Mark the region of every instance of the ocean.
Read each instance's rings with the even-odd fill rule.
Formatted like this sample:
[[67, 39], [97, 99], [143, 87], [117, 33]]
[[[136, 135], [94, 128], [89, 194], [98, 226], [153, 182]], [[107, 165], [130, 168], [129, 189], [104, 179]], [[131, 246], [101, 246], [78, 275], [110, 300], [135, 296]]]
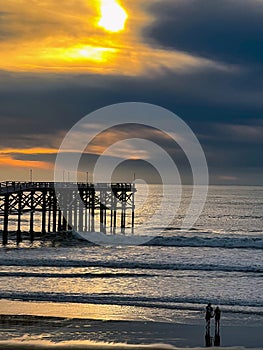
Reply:
[[[44, 317], [46, 323], [38, 329], [32, 327], [30, 332], [27, 326], [15, 327], [13, 323], [8, 329], [2, 325], [0, 332], [0, 340], [21, 339], [44, 339], [56, 342], [64, 340], [95, 340], [114, 342], [118, 339], [130, 343], [138, 343], [138, 336], [133, 335], [119, 337], [107, 328], [94, 330], [94, 322], [107, 321], [153, 322], [157, 324], [180, 324], [204, 327], [204, 308], [209, 301], [214, 306], [219, 305], [222, 311], [222, 323], [225, 327], [234, 325], [263, 326], [263, 187], [210, 186], [207, 201], [202, 213], [192, 229], [186, 230], [180, 228], [191, 193], [191, 187], [183, 187], [182, 203], [172, 223], [162, 231], [164, 224], [162, 217], [152, 223], [149, 218], [160, 200], [161, 193], [160, 186], [152, 184], [150, 192], [153, 196], [140, 207], [145, 198], [144, 187], [138, 185], [135, 234], [154, 234], [153, 239], [141, 246], [97, 246], [72, 238], [64, 241], [48, 242], [36, 241], [32, 246], [26, 240], [17, 248], [14, 241], [7, 248], [0, 247], [0, 274], [1, 286], [0, 295], [1, 301], [0, 308], [1, 320], [19, 315], [27, 315], [28, 321], [38, 317]], [[152, 340], [177, 345], [181, 343], [159, 337], [149, 337], [145, 334], [139, 342], [148, 344]], [[56, 318], [64, 318], [64, 326], [58, 330]], [[87, 332], [84, 320], [94, 320], [89, 325], [94, 332]], [[171, 186], [171, 194], [177, 188]]]

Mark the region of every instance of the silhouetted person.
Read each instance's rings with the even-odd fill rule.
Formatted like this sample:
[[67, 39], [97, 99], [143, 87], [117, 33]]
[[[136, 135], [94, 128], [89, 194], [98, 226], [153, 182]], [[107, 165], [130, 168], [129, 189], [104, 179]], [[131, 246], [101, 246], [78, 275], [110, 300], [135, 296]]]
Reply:
[[220, 346], [220, 337], [219, 333], [217, 334], [215, 334], [214, 341], [214, 346]]
[[209, 304], [206, 307], [206, 313], [205, 317], [206, 323], [206, 333], [209, 334], [210, 334], [210, 321], [213, 316], [214, 316], [213, 311], [213, 307], [212, 309], [211, 303], [207, 303]]
[[206, 333], [205, 337], [205, 341], [206, 347], [211, 347], [212, 345], [212, 338], [210, 337], [210, 333]]
[[205, 316], [206, 324], [206, 328], [205, 341], [206, 347], [210, 347], [212, 346], [212, 342], [213, 338], [211, 338], [210, 331], [210, 321], [213, 316], [213, 309], [211, 305], [211, 303], [209, 303], [206, 307], [206, 312]]
[[215, 320], [215, 334], [218, 334], [219, 336], [220, 330], [220, 325], [221, 311], [218, 306], [217, 306], [214, 312]]

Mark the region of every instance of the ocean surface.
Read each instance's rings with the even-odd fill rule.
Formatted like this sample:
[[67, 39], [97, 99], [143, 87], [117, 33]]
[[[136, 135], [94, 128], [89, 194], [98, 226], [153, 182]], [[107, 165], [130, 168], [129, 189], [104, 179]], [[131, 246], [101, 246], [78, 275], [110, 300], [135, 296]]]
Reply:
[[[0, 314], [24, 314], [40, 316], [113, 320], [124, 320], [195, 324], [199, 325], [204, 323], [204, 308], [208, 302], [221, 307], [222, 313], [222, 322], [229, 324], [263, 325], [263, 187], [210, 186], [207, 202], [201, 215], [192, 230], [181, 230], [180, 226], [192, 192], [190, 187], [183, 188], [181, 205], [172, 223], [164, 230], [163, 218], [153, 222], [149, 219], [161, 197], [160, 186], [152, 185], [150, 191], [151, 197], [142, 204], [145, 195], [143, 186], [138, 186], [135, 234], [154, 234], [153, 240], [142, 246], [95, 246], [73, 238], [54, 243], [37, 241], [31, 246], [26, 240], [17, 249], [14, 241], [6, 248], [0, 247], [0, 279], [1, 283], [0, 296]], [[6, 334], [0, 332], [0, 339], [6, 339]], [[171, 187], [171, 192], [174, 196], [175, 188]], [[50, 331], [48, 339], [53, 339]]]

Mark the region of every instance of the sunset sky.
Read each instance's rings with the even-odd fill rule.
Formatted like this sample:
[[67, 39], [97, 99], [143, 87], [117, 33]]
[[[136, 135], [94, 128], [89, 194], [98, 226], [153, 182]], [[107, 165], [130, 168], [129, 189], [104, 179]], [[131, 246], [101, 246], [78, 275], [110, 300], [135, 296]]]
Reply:
[[[36, 181], [52, 180], [53, 168], [57, 150], [65, 134], [80, 118], [101, 107], [120, 102], [147, 102], [167, 108], [181, 117], [194, 131], [203, 147], [208, 163], [212, 184], [263, 184], [263, 18], [263, 0], [68, 0], [61, 2], [53, 0], [0, 0], [0, 116], [1, 120], [0, 137], [0, 180], [28, 180], [30, 168]], [[89, 151], [95, 159], [109, 142], [109, 135], [105, 135]], [[117, 155], [125, 160], [131, 156], [128, 150]]]

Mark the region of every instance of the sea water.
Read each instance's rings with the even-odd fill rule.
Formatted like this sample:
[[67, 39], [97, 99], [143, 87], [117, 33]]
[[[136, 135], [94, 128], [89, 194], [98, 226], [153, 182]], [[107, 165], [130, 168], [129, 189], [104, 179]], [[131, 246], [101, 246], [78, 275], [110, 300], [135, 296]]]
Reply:
[[[7, 313], [6, 302], [16, 303], [18, 309], [26, 313], [36, 315], [107, 319], [148, 320], [164, 322], [179, 322], [199, 325], [204, 320], [204, 307], [208, 302], [221, 307], [224, 322], [229, 324], [245, 322], [252, 324], [263, 324], [263, 187], [210, 186], [208, 198], [202, 213], [192, 229], [185, 230], [180, 228], [185, 212], [185, 206], [189, 204], [192, 192], [190, 187], [184, 188], [180, 206], [175, 217], [166, 229], [161, 216], [158, 221], [151, 222], [150, 218], [161, 197], [161, 187], [153, 185], [150, 191], [151, 195], [146, 202], [143, 188], [138, 187], [136, 222], [135, 233], [152, 234], [156, 237], [144, 246], [96, 246], [74, 239], [53, 245], [46, 242], [35, 242], [32, 247], [25, 240], [17, 250], [14, 243], [7, 248], [0, 248], [0, 275], [1, 285], [0, 296], [1, 300], [0, 313]], [[25, 311], [19, 302], [33, 301]], [[16, 312], [13, 305], [10, 312]], [[171, 186], [171, 193], [176, 190]]]

